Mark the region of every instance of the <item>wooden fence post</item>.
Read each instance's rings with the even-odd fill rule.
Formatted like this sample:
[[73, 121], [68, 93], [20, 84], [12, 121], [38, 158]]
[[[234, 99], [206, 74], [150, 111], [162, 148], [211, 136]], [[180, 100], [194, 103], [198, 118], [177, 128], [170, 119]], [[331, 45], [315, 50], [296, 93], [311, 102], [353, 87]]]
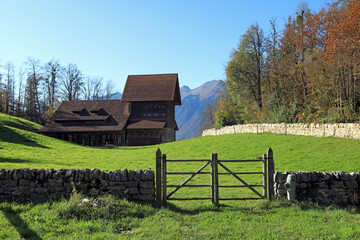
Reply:
[[156, 200], [157, 202], [161, 202], [161, 182], [162, 184], [161, 177], [162, 174], [161, 169], [161, 151], [158, 147], [158, 150], [156, 152]]
[[267, 199], [267, 155], [265, 154], [263, 154], [263, 195], [264, 199]]
[[219, 204], [219, 189], [218, 170], [218, 154], [216, 153], [214, 154], [212, 154], [212, 159], [214, 163], [214, 203], [217, 207]]
[[162, 200], [164, 205], [168, 204], [167, 203], [167, 173], [166, 158], [166, 154], [163, 154], [162, 157], [162, 180], [163, 182], [162, 186], [163, 184], [162, 188], [163, 186], [162, 192], [163, 190], [163, 196]]
[[215, 204], [215, 186], [214, 188], [215, 184], [214, 185], [215, 178], [215, 162], [214, 158], [215, 160], [214, 154], [211, 154], [211, 198], [212, 204]]
[[273, 152], [271, 148], [270, 147], [267, 154], [268, 164], [268, 195], [270, 200], [272, 200], [274, 197], [274, 173], [275, 169], [273, 156]]

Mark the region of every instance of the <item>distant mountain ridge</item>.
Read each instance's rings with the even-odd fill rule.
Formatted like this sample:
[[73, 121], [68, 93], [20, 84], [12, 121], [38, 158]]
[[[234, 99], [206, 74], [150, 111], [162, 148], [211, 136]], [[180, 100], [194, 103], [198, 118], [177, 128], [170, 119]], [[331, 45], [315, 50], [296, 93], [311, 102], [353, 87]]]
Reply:
[[205, 83], [199, 87], [191, 90], [188, 86], [182, 86], [180, 89], [182, 101], [182, 105], [176, 107], [175, 112], [176, 121], [180, 131], [177, 132], [177, 139], [187, 139], [195, 137], [196, 133], [200, 127], [202, 123], [203, 119], [203, 112], [206, 104], [214, 103], [217, 99], [220, 92], [224, 85], [224, 82], [220, 80], [214, 80]]

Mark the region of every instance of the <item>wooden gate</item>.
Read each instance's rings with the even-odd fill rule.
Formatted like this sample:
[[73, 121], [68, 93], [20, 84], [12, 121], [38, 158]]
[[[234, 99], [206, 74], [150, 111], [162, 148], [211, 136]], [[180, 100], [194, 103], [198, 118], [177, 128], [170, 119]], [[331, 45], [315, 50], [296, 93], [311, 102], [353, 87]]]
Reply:
[[[272, 199], [274, 195], [273, 179], [274, 171], [273, 151], [270, 147], [267, 154], [263, 154], [262, 158], [258, 159], [236, 160], [218, 160], [218, 154], [211, 154], [211, 159], [201, 159], [173, 160], [167, 159], [167, 155], [161, 153], [160, 149], [157, 150], [156, 155], [156, 201], [166, 204], [168, 200], [211, 200], [213, 204], [218, 205], [220, 200], [245, 200]], [[202, 197], [180, 198], [176, 198], [172, 197], [175, 193], [183, 187], [207, 187], [211, 188], [211, 196]], [[193, 172], [168, 172], [167, 167], [167, 162], [205, 162], [200, 168]], [[238, 163], [248, 162], [255, 163], [257, 162], [262, 163], [263, 168], [261, 172], [240, 172], [232, 171], [224, 164], [229, 163]], [[251, 190], [251, 192], [255, 194], [255, 197], [243, 197], [229, 198], [219, 196], [219, 188], [246, 188]], [[219, 175], [231, 175], [241, 183], [241, 185], [219, 185]], [[176, 185], [167, 185], [167, 175], [175, 175], [191, 175], [180, 184]], [[210, 175], [210, 184], [188, 184], [188, 182], [199, 174], [205, 174]], [[250, 175], [262, 175], [262, 185], [249, 184], [241, 177], [238, 175]], [[209, 165], [211, 166], [211, 172], [202, 171]], [[167, 190], [168, 186], [170, 188], [174, 188], [169, 194]], [[226, 171], [224, 172], [219, 172], [219, 166]], [[257, 190], [255, 190], [260, 187], [262, 187], [262, 194]]]

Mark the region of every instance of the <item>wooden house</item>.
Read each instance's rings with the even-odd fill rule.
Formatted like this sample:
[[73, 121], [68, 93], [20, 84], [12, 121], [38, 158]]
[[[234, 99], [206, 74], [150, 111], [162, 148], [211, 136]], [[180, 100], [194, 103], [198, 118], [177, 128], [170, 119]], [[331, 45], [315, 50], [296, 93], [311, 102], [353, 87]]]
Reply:
[[128, 146], [147, 145], [163, 143], [175, 141], [176, 137], [175, 133], [178, 128], [175, 119], [175, 105], [181, 105], [181, 99], [178, 78], [178, 74], [158, 74], [154, 75], [129, 75], [125, 86], [121, 100], [102, 100], [80, 101], [63, 101], [59, 107], [51, 118], [39, 132], [43, 134], [81, 144], [93, 146], [102, 146], [106, 144], [111, 144], [119, 146]]

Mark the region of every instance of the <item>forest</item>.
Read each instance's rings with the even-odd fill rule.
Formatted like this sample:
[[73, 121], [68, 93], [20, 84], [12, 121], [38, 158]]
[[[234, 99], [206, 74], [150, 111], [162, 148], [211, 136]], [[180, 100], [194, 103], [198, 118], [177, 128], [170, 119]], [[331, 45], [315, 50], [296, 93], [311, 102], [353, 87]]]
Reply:
[[114, 94], [114, 83], [110, 80], [104, 81], [102, 77], [93, 77], [84, 75], [76, 64], [70, 63], [65, 66], [61, 65], [58, 60], [53, 59], [43, 64], [39, 60], [29, 57], [23, 65], [17, 68], [10, 60], [2, 65], [0, 76], [0, 112], [15, 116], [22, 117], [37, 123], [44, 124], [52, 115], [63, 100], [91, 100], [110, 99]]
[[317, 12], [312, 11], [305, 3], [299, 4], [295, 15], [289, 17], [280, 31], [276, 19], [270, 20], [270, 34], [265, 34], [258, 24], [251, 25], [242, 36], [237, 47], [231, 53], [226, 68], [225, 89], [214, 106], [208, 106], [206, 116], [212, 115], [214, 126], [219, 128], [227, 125], [262, 122], [275, 123], [283, 122], [290, 123], [300, 122], [311, 123], [360, 122], [360, 0], [343, 0], [330, 3]]

